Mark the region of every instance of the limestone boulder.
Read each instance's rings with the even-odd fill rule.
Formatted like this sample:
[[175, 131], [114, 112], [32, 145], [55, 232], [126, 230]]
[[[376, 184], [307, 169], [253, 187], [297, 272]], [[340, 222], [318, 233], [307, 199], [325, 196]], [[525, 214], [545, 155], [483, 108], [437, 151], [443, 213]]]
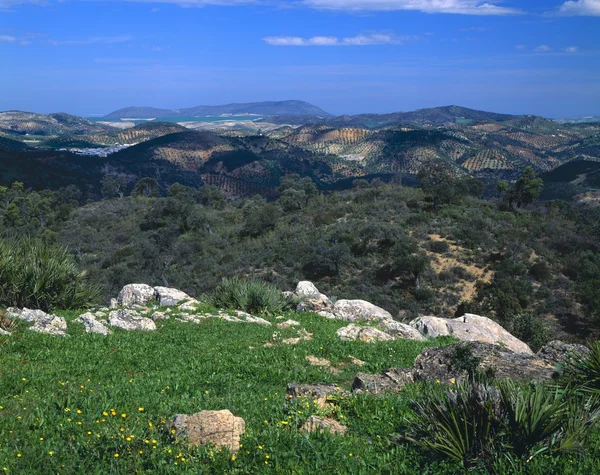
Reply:
[[372, 327], [360, 326], [355, 324], [351, 324], [337, 330], [336, 334], [341, 340], [346, 341], [361, 340], [359, 341], [368, 342], [391, 341], [395, 339], [394, 337], [387, 333]]
[[322, 300], [329, 301], [328, 297], [320, 292], [312, 282], [308, 281], [302, 281], [297, 284], [295, 292], [294, 292], [296, 296], [303, 298], [319, 299]]
[[225, 448], [232, 452], [239, 452], [240, 444], [240, 436], [245, 433], [245, 422], [243, 418], [234, 416], [229, 410], [222, 410], [216, 411], [204, 410], [198, 413], [189, 415], [181, 414], [176, 415], [166, 426], [168, 430], [175, 431], [175, 437], [185, 439], [190, 446], [194, 446], [210, 444]]
[[452, 319], [447, 319], [436, 317], [421, 317], [410, 322], [410, 325], [417, 329], [423, 336], [431, 337], [444, 336], [450, 335], [462, 341], [479, 342], [499, 345], [505, 347], [513, 352], [533, 355], [532, 351], [527, 344], [512, 335], [500, 325], [489, 318], [471, 314], [466, 314], [458, 318]]
[[425, 339], [417, 329], [407, 324], [392, 320], [386, 320], [381, 321], [378, 326], [381, 330], [397, 339], [407, 339], [420, 341]]
[[340, 319], [353, 322], [364, 320], [392, 320], [392, 315], [385, 310], [369, 302], [362, 300], [342, 300], [335, 301], [333, 312]]
[[106, 336], [110, 334], [111, 332], [103, 323], [97, 320], [95, 315], [91, 313], [87, 312], [79, 316], [75, 321], [83, 324], [87, 333], [91, 333], [100, 334]]
[[155, 297], [159, 302], [159, 306], [175, 306], [182, 302], [187, 301], [193, 301], [194, 299], [187, 294], [177, 289], [165, 287], [158, 286], [153, 288], [155, 293]]
[[152, 319], [140, 316], [138, 312], [126, 309], [121, 309], [110, 312], [109, 317], [109, 326], [120, 328], [126, 330], [151, 331], [156, 330], [156, 324]]
[[117, 299], [117, 304], [124, 307], [132, 307], [135, 305], [145, 305], [154, 300], [156, 300], [156, 293], [153, 287], [145, 284], [128, 284], [123, 287], [119, 293]]
[[300, 430], [306, 432], [312, 433], [317, 432], [321, 433], [324, 432], [337, 435], [344, 435], [347, 429], [347, 427], [332, 419], [329, 419], [314, 415], [311, 415], [308, 419], [302, 426]]

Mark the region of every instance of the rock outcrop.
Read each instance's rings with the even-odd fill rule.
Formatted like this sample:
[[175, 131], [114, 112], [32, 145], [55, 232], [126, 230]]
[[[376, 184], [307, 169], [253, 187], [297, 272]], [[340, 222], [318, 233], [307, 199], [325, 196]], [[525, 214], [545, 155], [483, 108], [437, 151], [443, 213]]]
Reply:
[[547, 380], [556, 376], [555, 366], [533, 355], [520, 352], [514, 352], [502, 346], [479, 342], [471, 342], [469, 343], [457, 343], [439, 348], [427, 348], [416, 358], [413, 373], [415, 380], [437, 380], [445, 382], [455, 379], [464, 378], [467, 374], [465, 367], [471, 365], [473, 370], [484, 374], [488, 373], [499, 379], [508, 378], [518, 380]]
[[110, 311], [109, 318], [109, 322], [110, 326], [128, 330], [152, 331], [157, 329], [155, 322], [152, 319], [140, 316], [138, 313], [132, 310], [124, 309]]
[[578, 359], [587, 357], [590, 353], [590, 349], [583, 345], [566, 343], [558, 340], [554, 340], [545, 345], [537, 352], [536, 356], [549, 364], [558, 365], [572, 364], [576, 363]]
[[314, 402], [321, 407], [326, 407], [328, 403], [333, 402], [340, 396], [344, 396], [348, 395], [337, 386], [333, 384], [318, 384], [314, 385], [306, 384], [289, 383], [287, 386], [286, 394], [290, 399], [297, 398], [306, 398]]
[[471, 314], [466, 314], [461, 317], [453, 319], [448, 319], [428, 316], [418, 318], [409, 323], [424, 336], [429, 337], [447, 336], [450, 335], [462, 341], [478, 342], [501, 345], [514, 352], [532, 355], [534, 354], [527, 344], [518, 339], [508, 332], [500, 325], [489, 318]]
[[36, 332], [57, 336], [66, 336], [67, 324], [65, 319], [61, 317], [43, 312], [42, 310], [35, 309], [35, 310], [24, 308], [22, 309], [10, 308], [6, 310], [9, 317], [19, 319], [34, 324], [29, 329]]
[[213, 444], [217, 446], [227, 448], [230, 452], [235, 452], [239, 451], [240, 445], [240, 437], [245, 431], [245, 422], [243, 418], [234, 416], [229, 410], [225, 410], [213, 411], [205, 410], [198, 413], [189, 415], [183, 414], [176, 415], [166, 426], [170, 431], [174, 431], [175, 438], [184, 438], [190, 446], [195, 446], [207, 444]]

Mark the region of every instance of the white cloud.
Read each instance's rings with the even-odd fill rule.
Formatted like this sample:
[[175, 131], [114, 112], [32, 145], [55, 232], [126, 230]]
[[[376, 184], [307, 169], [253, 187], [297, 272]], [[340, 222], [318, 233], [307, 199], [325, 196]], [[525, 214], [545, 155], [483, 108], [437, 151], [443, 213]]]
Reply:
[[303, 0], [303, 4], [314, 8], [321, 9], [352, 11], [393, 11], [406, 10], [419, 11], [427, 13], [441, 13], [475, 15], [509, 15], [523, 13], [519, 9], [504, 7], [483, 1], [479, 0]]
[[124, 35], [122, 36], [98, 37], [93, 37], [71, 40], [48, 40], [48, 44], [55, 46], [80, 46], [98, 44], [109, 45], [127, 42], [132, 40], [132, 36]]
[[318, 36], [307, 38], [292, 36], [274, 36], [262, 38], [266, 43], [273, 46], [359, 46], [378, 45], [401, 44], [410, 39], [415, 39], [415, 37], [398, 37], [394, 35], [386, 34], [379, 34], [362, 34], [352, 37], [339, 38], [334, 36]]
[[13, 43], [17, 40], [17, 38], [13, 36], [7, 35], [0, 35], [0, 42]]
[[568, 53], [577, 53], [579, 48], [575, 46], [570, 46], [565, 48], [564, 47], [564, 51]]
[[536, 52], [548, 52], [552, 50], [552, 48], [547, 45], [539, 45], [533, 50]]
[[519, 50], [523, 50], [527, 48], [527, 46], [522, 44], [518, 44], [520, 45], [516, 45], [515, 48]]
[[600, 0], [569, 0], [562, 4], [562, 5], [559, 9], [558, 13], [563, 15], [576, 16], [600, 16]]

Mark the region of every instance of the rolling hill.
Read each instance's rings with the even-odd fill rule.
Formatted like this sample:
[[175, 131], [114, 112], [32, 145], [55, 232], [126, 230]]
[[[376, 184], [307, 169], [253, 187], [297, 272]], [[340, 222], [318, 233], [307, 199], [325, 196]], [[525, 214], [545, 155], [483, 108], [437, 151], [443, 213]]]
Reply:
[[184, 116], [217, 116], [226, 114], [237, 115], [242, 115], [251, 114], [273, 116], [281, 115], [300, 116], [330, 117], [331, 115], [318, 107], [303, 101], [291, 100], [286, 101], [272, 101], [248, 103], [237, 103], [213, 106], [198, 106], [189, 108], [177, 109], [161, 109], [150, 107], [129, 107], [115, 111], [105, 116], [105, 119], [144, 118], [152, 118]]
[[0, 112], [0, 134], [11, 137], [17, 138], [29, 135], [38, 136], [71, 135], [81, 135], [106, 134], [116, 130], [112, 127], [101, 124], [76, 116], [70, 115], [65, 113], [41, 114], [19, 111], [7, 111], [5, 112]]

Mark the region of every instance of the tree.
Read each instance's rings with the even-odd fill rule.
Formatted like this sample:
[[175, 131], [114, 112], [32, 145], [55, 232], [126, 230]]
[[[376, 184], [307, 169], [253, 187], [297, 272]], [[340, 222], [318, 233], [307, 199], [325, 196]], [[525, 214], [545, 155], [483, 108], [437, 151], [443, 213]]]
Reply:
[[101, 183], [102, 185], [101, 191], [103, 196], [107, 198], [119, 196], [121, 198], [123, 197], [127, 182], [125, 174], [117, 174], [115, 175], [105, 175], [103, 178]]
[[502, 195], [504, 200], [508, 203], [509, 210], [514, 211], [514, 203], [519, 209], [523, 206], [533, 203], [539, 196], [543, 188], [543, 180], [536, 177], [533, 167], [527, 167], [512, 187], [507, 181], [503, 180], [498, 181], [496, 185], [496, 189]]
[[134, 187], [132, 192], [132, 196], [137, 196], [154, 197], [158, 196], [160, 191], [160, 187], [156, 179], [148, 177], [144, 177], [139, 180]]
[[209, 207], [218, 208], [222, 207], [225, 203], [225, 197], [222, 191], [218, 186], [214, 185], [203, 185], [199, 190], [199, 196], [200, 202], [204, 205]]
[[422, 166], [417, 175], [421, 188], [433, 201], [433, 206], [435, 214], [437, 214], [441, 203], [448, 203], [452, 201], [456, 193], [452, 170], [449, 165], [440, 160], [429, 160]]

